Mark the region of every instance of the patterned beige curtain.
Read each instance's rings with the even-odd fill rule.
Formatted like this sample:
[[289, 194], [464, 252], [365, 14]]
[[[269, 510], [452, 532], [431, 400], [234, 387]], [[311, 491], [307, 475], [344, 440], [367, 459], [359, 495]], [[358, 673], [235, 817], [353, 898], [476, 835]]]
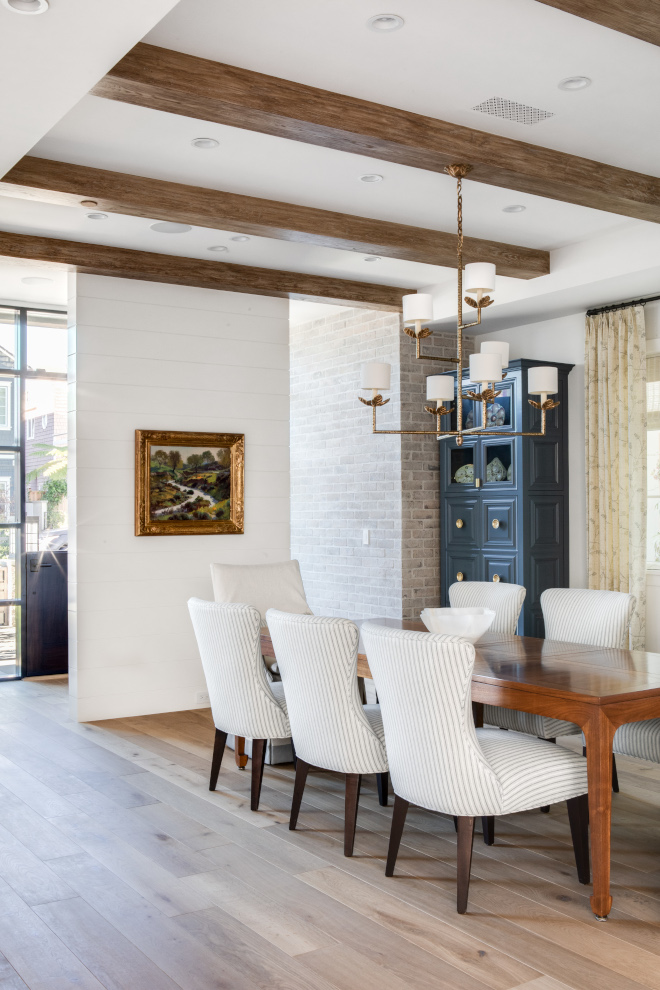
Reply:
[[588, 571], [590, 588], [628, 592], [636, 596], [637, 604], [631, 627], [631, 645], [633, 649], [643, 649], [645, 644], [647, 467], [646, 462], [646, 338], [643, 306], [636, 306], [586, 318], [585, 369], [587, 516]]

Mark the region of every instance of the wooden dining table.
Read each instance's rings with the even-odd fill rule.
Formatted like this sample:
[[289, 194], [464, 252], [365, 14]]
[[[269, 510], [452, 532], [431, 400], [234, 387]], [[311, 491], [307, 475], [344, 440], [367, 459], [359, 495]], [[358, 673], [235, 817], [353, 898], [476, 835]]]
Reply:
[[[598, 920], [605, 920], [611, 909], [610, 878], [610, 845], [612, 794], [612, 745], [616, 728], [625, 723], [660, 717], [660, 654], [622, 649], [612, 649], [513, 635], [487, 633], [475, 646], [475, 664], [472, 679], [472, 695], [476, 725], [481, 724], [484, 703], [566, 720], [577, 724], [586, 738], [593, 887], [591, 907]], [[392, 619], [372, 619], [376, 623], [394, 628], [427, 632], [422, 622]], [[358, 678], [371, 678], [368, 659], [360, 640], [357, 670]], [[262, 652], [267, 656], [276, 656], [269, 635], [262, 635]]]

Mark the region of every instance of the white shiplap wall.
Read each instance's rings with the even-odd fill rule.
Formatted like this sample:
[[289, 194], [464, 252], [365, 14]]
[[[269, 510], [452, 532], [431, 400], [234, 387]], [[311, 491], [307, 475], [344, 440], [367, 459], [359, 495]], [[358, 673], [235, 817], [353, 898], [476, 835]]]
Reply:
[[[206, 687], [186, 608], [188, 597], [211, 598], [210, 562], [255, 563], [289, 559], [289, 401], [288, 302], [281, 299], [114, 278], [73, 275], [70, 290], [70, 557], [70, 687], [73, 717], [85, 721], [200, 707], [195, 695]], [[245, 533], [241, 535], [134, 537], [134, 432], [137, 428], [245, 433]]]

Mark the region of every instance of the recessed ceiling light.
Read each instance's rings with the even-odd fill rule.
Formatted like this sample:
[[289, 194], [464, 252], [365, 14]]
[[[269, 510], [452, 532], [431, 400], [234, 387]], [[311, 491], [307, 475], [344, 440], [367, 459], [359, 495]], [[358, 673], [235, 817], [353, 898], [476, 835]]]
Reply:
[[584, 76], [572, 76], [566, 78], [559, 82], [558, 86], [561, 90], [572, 91], [584, 89], [591, 85], [592, 80], [588, 77]]
[[151, 229], [158, 232], [170, 234], [179, 234], [188, 232], [193, 229], [190, 225], [171, 222], [159, 222], [150, 225]]
[[52, 283], [54, 280], [48, 277], [31, 276], [27, 277], [23, 277], [21, 280], [22, 283], [28, 285], [33, 285], [47, 283]]
[[47, 0], [0, 0], [3, 6], [14, 12], [22, 14], [41, 14], [48, 10], [49, 5]]
[[404, 19], [398, 15], [394, 14], [379, 14], [368, 19], [367, 26], [371, 29], [378, 32], [387, 32], [399, 29], [404, 25]]
[[107, 219], [108, 217], [107, 213], [97, 212], [92, 212], [87, 214], [87, 218], [89, 219], [98, 221]]
[[375, 183], [383, 181], [383, 175], [375, 173], [367, 173], [360, 176], [360, 181], [367, 183]]
[[208, 150], [216, 148], [219, 146], [219, 141], [215, 139], [206, 137], [200, 137], [192, 140], [191, 144], [196, 148]]
[[93, 200], [81, 200], [80, 205], [84, 207], [91, 208], [98, 206], [98, 202]]
[[227, 252], [228, 250], [227, 246], [223, 245], [215, 245], [208, 248], [209, 251], [221, 253], [222, 252]]
[[364, 258], [365, 263], [366, 262], [371, 262], [371, 263], [380, 261], [382, 259], [378, 256], [368, 256]]
[[250, 237], [246, 235], [238, 235], [231, 237], [231, 240], [235, 242], [246, 242], [250, 240]]
[[501, 212], [516, 214], [514, 213], [520, 213], [526, 211], [526, 206], [519, 204], [514, 204], [504, 207]]

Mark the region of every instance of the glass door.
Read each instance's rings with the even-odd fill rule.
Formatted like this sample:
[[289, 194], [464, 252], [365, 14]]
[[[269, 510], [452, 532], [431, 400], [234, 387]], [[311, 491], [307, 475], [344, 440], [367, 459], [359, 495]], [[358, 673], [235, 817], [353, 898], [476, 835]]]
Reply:
[[67, 383], [67, 323], [66, 314], [36, 309], [0, 307], [0, 679], [20, 677], [24, 668], [25, 620], [25, 555], [28, 550], [67, 549]]

